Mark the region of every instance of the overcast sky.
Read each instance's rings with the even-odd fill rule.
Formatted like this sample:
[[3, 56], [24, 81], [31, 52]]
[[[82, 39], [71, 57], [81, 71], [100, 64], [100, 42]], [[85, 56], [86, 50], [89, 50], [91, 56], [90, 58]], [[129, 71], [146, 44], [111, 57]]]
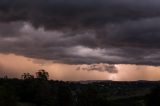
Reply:
[[[0, 58], [1, 61], [7, 61], [2, 59], [3, 56], [9, 54], [13, 54], [17, 56], [22, 56], [26, 58], [37, 60], [33, 62], [39, 63], [43, 61], [44, 64], [48, 64], [48, 62], [55, 64], [72, 66], [76, 65], [76, 67], [80, 65], [80, 70], [83, 70], [82, 64], [88, 65], [86, 70], [90, 70], [94, 73], [93, 69], [99, 71], [103, 74], [104, 68], [110, 73], [116, 72], [117, 74], [119, 71], [115, 65], [121, 64], [125, 64], [122, 67], [126, 64], [139, 65], [149, 67], [155, 67], [158, 71], [160, 64], [160, 0], [0, 0], [0, 53], [2, 54]], [[102, 66], [94, 67], [95, 64], [108, 64]], [[0, 70], [3, 66], [0, 63]]]

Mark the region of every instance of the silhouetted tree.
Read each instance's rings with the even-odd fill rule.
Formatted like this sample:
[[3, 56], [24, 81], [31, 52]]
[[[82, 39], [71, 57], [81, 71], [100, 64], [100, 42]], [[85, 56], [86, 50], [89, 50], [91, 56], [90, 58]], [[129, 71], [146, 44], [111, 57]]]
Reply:
[[48, 80], [49, 78], [49, 73], [42, 69], [40, 70], [36, 73], [37, 78], [45, 80]]
[[24, 74], [20, 77], [25, 80], [30, 79], [34, 79], [34, 76], [29, 73], [22, 73]]

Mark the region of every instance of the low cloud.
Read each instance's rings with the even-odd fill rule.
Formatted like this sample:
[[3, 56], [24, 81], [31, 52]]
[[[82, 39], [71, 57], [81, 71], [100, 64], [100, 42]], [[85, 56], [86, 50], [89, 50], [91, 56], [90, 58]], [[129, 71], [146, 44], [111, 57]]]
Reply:
[[76, 70], [80, 71], [78, 70], [85, 71], [93, 71], [106, 72], [114, 74], [114, 73], [118, 73], [118, 70], [115, 65], [103, 64], [93, 64], [89, 65], [84, 65], [78, 66]]

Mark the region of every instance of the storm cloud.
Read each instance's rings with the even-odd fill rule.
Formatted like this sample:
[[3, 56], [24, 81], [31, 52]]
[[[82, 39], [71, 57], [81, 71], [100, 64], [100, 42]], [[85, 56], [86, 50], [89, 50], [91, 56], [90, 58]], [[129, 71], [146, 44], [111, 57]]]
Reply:
[[116, 74], [114, 73], [118, 73], [118, 70], [116, 66], [115, 65], [103, 64], [93, 64], [89, 65], [82, 65], [78, 67], [77, 68], [76, 70], [80, 71], [78, 70], [90, 71], [94, 71], [105, 72], [105, 71], [109, 73]]
[[25, 0], [0, 0], [0, 53], [13, 53], [18, 55], [22, 55], [28, 57], [48, 60], [52, 60], [54, 62], [72, 64], [93, 64], [98, 63], [121, 64], [132, 64], [155, 65], [160, 65], [160, 20], [160, 0], [91, 0]]
[[47, 29], [61, 29], [59, 30], [66, 28], [79, 29], [80, 27], [83, 28], [81, 29], [91, 27], [89, 28], [96, 27], [94, 28], [100, 27], [104, 25], [106, 25], [106, 23], [111, 23], [122, 22], [128, 20], [136, 20], [146, 18], [157, 17], [160, 15], [159, 0], [143, 0], [139, 1], [135, 0], [85, 0], [33, 0], [1, 0], [0, 5], [0, 21], [4, 22], [19, 21], [25, 21], [30, 22], [36, 27], [42, 26], [46, 28]]

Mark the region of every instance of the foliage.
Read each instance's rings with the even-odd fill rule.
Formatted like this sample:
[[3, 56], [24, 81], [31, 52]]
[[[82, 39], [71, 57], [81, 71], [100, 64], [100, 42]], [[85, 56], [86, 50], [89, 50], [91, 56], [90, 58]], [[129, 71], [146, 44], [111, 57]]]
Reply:
[[42, 69], [40, 70], [36, 73], [37, 78], [44, 80], [48, 80], [49, 78], [49, 73]]
[[23, 73], [21, 76], [21, 78], [25, 80], [29, 80], [34, 79], [34, 76], [29, 73]]

